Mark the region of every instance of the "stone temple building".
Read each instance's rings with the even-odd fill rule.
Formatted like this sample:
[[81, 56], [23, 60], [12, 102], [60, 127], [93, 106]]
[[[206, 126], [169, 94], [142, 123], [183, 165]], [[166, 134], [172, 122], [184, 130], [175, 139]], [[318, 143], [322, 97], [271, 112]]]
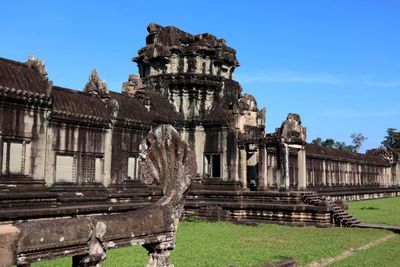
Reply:
[[[299, 115], [290, 113], [275, 133], [265, 133], [266, 109], [260, 109], [254, 97], [243, 92], [239, 83], [232, 78], [235, 68], [239, 66], [235, 50], [227, 46], [226, 41], [209, 34], [192, 35], [177, 28], [149, 24], [146, 44], [132, 60], [138, 64], [139, 75], [132, 74], [123, 85], [121, 93], [111, 91], [95, 70], [90, 74], [88, 82], [80, 88], [69, 89], [56, 86], [49, 78], [43, 61], [30, 57], [26, 63], [0, 58], [0, 202], [9, 207], [16, 207], [34, 194], [30, 202], [33, 206], [39, 203], [55, 203], [59, 206], [68, 207], [69, 203], [84, 205], [104, 203], [140, 203], [151, 190], [141, 183], [139, 144], [150, 130], [159, 124], [172, 124], [180, 133], [183, 139], [195, 153], [197, 158], [197, 173], [192, 191], [195, 196], [191, 201], [193, 209], [202, 207], [195, 199], [203, 199], [195, 194], [224, 195], [214, 190], [234, 192], [234, 196], [225, 196], [224, 201], [234, 201], [239, 194], [253, 196], [257, 193], [266, 197], [266, 193], [314, 191], [334, 198], [338, 197], [357, 198], [361, 196], [395, 195], [400, 193], [400, 175], [399, 154], [395, 151], [360, 154], [306, 144], [306, 130]], [[20, 218], [22, 213], [17, 208], [0, 218]], [[202, 203], [212, 203], [204, 197]], [[85, 192], [80, 195], [75, 192]]]

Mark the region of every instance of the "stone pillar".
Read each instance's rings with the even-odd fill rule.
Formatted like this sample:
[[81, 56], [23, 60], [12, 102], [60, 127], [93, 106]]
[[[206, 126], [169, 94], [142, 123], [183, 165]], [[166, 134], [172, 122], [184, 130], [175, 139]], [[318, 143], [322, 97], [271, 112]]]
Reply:
[[266, 147], [262, 146], [259, 146], [258, 151], [259, 160], [258, 161], [258, 189], [259, 191], [266, 190], [267, 186], [267, 152]]
[[400, 186], [400, 162], [396, 164], [395, 167], [396, 183], [396, 185]]
[[305, 189], [307, 186], [307, 179], [306, 160], [306, 153], [305, 148], [302, 148], [298, 150], [298, 189]]
[[324, 160], [322, 160], [322, 184], [325, 186], [327, 186], [326, 171], [326, 161]]
[[106, 187], [110, 184], [111, 180], [112, 152], [112, 129], [108, 129], [105, 134], [106, 135], [105, 137], [104, 156], [104, 170], [103, 185]]
[[[273, 185], [274, 183], [274, 177], [275, 177], [274, 173], [274, 169], [277, 169], [277, 165], [276, 164], [277, 160], [276, 153], [274, 153], [268, 154], [267, 149], [266, 147], [266, 164], [267, 172], [266, 170], [267, 180], [267, 185], [268, 187]], [[276, 173], [276, 177], [278, 174], [279, 173]]]
[[[32, 122], [32, 126], [28, 131], [32, 132], [33, 135], [37, 135], [36, 141], [28, 144], [30, 148], [26, 147], [26, 153], [25, 171], [26, 169], [25, 175], [32, 176], [33, 179], [43, 179], [45, 176], [46, 152], [47, 138], [47, 130], [49, 126], [44, 114], [48, 111], [46, 109], [43, 114], [40, 112], [32, 115], [37, 117], [36, 122]], [[43, 127], [45, 131], [39, 131]]]
[[247, 188], [247, 153], [244, 147], [242, 148], [240, 148], [240, 181], [242, 182], [243, 188]]
[[281, 156], [280, 169], [280, 180], [278, 186], [280, 188], [288, 189], [290, 184], [289, 169], [289, 148], [287, 144], [282, 144], [280, 147], [281, 152], [280, 158]]
[[[204, 152], [205, 136], [204, 127], [202, 126], [196, 126], [195, 133], [195, 147], [194, 149], [196, 154], [197, 164], [197, 171], [200, 175], [200, 178], [204, 176], [203, 170], [204, 162]], [[187, 141], [185, 140], [188, 145], [189, 143], [188, 139]]]
[[237, 146], [234, 151], [235, 151], [234, 163], [235, 165], [233, 169], [234, 181], [238, 181], [239, 183], [241, 175], [240, 170], [241, 170], [240, 165], [240, 150]]
[[45, 181], [47, 186], [50, 186], [54, 184], [55, 180], [55, 152], [53, 149], [53, 140], [55, 140], [55, 135], [53, 129], [55, 128], [48, 126], [50, 127], [46, 127], [46, 146], [44, 167], [45, 169]]

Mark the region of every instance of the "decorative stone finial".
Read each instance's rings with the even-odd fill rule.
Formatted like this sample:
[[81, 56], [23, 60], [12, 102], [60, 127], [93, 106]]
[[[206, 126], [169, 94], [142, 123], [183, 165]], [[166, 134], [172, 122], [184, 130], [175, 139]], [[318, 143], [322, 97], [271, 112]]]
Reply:
[[164, 28], [160, 25], [155, 23], [151, 23], [147, 26], [147, 30], [149, 33], [157, 31], [161, 29], [162, 28]]
[[33, 69], [39, 73], [44, 77], [44, 79], [48, 80], [48, 74], [47, 69], [46, 69], [44, 60], [37, 59], [34, 55], [30, 55], [28, 56], [28, 60], [26, 63], [29, 67]]
[[105, 97], [109, 94], [109, 90], [105, 82], [105, 81], [99, 79], [99, 77], [96, 69], [94, 69], [89, 77], [89, 80], [87, 84], [85, 85], [84, 92], [88, 93], [92, 93], [97, 94], [101, 97]]
[[122, 92], [127, 94], [131, 96], [134, 96], [138, 89], [142, 87], [143, 87], [142, 82], [142, 81], [139, 75], [135, 74], [130, 74], [128, 80], [129, 81], [124, 82], [122, 86]]
[[280, 137], [282, 141], [283, 142], [287, 143], [304, 144], [306, 140], [306, 128], [301, 125], [301, 119], [299, 114], [291, 113], [289, 113], [286, 120], [282, 123], [282, 125], [280, 129]]

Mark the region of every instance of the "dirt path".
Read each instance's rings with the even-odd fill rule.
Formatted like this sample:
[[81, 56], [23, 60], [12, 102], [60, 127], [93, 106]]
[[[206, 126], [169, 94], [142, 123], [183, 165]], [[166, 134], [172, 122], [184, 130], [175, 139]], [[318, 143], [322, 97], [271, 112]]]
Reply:
[[335, 257], [331, 257], [318, 260], [306, 265], [308, 267], [318, 267], [327, 266], [338, 261], [345, 259], [355, 254], [356, 252], [370, 249], [371, 248], [375, 247], [385, 242], [390, 239], [394, 238], [397, 235], [393, 234], [391, 234], [376, 240], [358, 248], [346, 250], [339, 255]]

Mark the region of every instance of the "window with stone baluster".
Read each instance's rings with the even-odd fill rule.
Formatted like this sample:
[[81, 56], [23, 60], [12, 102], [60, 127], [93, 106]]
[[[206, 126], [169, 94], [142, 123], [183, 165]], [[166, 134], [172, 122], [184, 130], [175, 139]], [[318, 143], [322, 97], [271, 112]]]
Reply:
[[31, 176], [31, 142], [26, 140], [10, 139], [5, 139], [2, 144], [2, 154], [1, 175], [10, 175]]

